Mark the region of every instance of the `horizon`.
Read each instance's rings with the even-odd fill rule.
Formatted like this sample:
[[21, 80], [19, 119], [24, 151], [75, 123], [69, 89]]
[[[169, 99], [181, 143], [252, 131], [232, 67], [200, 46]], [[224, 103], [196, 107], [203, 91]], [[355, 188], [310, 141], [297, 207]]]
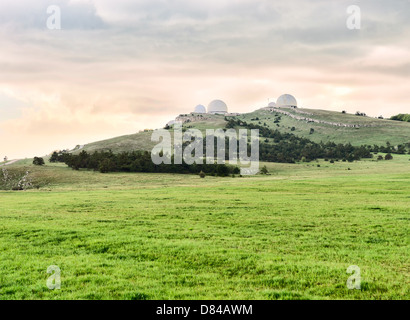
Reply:
[[[248, 113], [265, 106], [285, 92], [295, 96], [301, 108], [353, 113], [360, 111], [372, 117], [382, 116], [387, 118], [400, 113], [409, 113], [408, 97], [410, 57], [410, 14], [408, 1], [357, 1], [361, 16], [360, 28], [348, 29], [350, 1], [297, 1], [275, 4], [265, 1], [240, 0], [233, 4], [228, 1], [198, 1], [193, 3], [186, 0], [153, 2], [124, 0], [113, 3], [109, 1], [64, 0], [56, 1], [41, 0], [35, 3], [24, 0], [15, 3], [0, 3], [0, 39], [2, 43], [0, 87], [0, 151], [10, 159], [40, 156], [56, 150], [133, 133], [149, 128], [160, 128], [179, 114], [191, 112], [197, 104], [207, 105], [211, 100], [220, 99], [226, 102], [230, 112]], [[60, 29], [50, 29], [50, 25], [58, 21], [49, 19], [56, 13], [48, 8], [56, 4], [61, 11]]]

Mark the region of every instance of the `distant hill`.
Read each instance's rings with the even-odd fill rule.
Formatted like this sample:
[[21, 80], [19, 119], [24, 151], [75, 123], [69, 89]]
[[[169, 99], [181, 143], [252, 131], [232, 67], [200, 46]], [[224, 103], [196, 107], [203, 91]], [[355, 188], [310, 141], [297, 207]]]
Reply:
[[[226, 119], [235, 119], [277, 130], [283, 133], [291, 133], [297, 136], [307, 138], [315, 142], [321, 142], [350, 143], [356, 146], [364, 144], [371, 145], [385, 145], [388, 141], [392, 146], [396, 145], [410, 143], [410, 123], [375, 118], [331, 111], [313, 109], [263, 108], [253, 112], [239, 115], [226, 117], [222, 115], [207, 115], [193, 117], [189, 114], [179, 116], [178, 119], [184, 121], [184, 128], [195, 128], [203, 131], [207, 129], [225, 128], [227, 123]], [[117, 152], [135, 150], [145, 150], [150, 151], [156, 143], [151, 141], [152, 132], [141, 132], [138, 133], [95, 142], [85, 145], [80, 150], [91, 152], [103, 150]]]

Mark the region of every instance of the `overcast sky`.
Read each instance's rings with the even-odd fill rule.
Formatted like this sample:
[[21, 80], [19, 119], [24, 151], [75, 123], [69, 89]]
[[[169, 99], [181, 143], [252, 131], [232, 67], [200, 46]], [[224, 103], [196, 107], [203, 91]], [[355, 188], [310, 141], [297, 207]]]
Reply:
[[[360, 111], [373, 116], [410, 113], [410, 0], [331, 1], [327, 0], [289, 0], [285, 1], [263, 0], [67, 0], [1, 0], [0, 5], [0, 157], [18, 158], [46, 154], [56, 149], [67, 148], [105, 138], [134, 133], [141, 129], [161, 127], [180, 113], [191, 112], [197, 103], [206, 105], [213, 99], [224, 99], [231, 112], [248, 112], [265, 105], [284, 93], [293, 94], [301, 107], [353, 112]], [[57, 4], [61, 9], [61, 30], [47, 29], [47, 7]], [[345, 24], [349, 16], [346, 10], [351, 4], [361, 8], [361, 29], [349, 30]]]

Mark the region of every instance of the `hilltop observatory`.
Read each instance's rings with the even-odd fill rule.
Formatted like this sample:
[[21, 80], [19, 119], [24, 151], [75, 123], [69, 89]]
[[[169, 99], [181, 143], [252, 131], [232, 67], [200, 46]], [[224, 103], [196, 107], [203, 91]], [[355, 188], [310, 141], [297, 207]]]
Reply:
[[202, 114], [206, 113], [206, 109], [205, 106], [201, 105], [197, 105], [194, 110], [194, 113], [198, 113]]
[[220, 100], [214, 100], [208, 105], [207, 112], [210, 114], [224, 114], [228, 113], [228, 108], [225, 102], [224, 102]]
[[297, 102], [295, 98], [295, 97], [289, 94], [285, 94], [283, 95], [282, 95], [278, 98], [276, 103], [276, 107], [283, 108], [297, 108]]

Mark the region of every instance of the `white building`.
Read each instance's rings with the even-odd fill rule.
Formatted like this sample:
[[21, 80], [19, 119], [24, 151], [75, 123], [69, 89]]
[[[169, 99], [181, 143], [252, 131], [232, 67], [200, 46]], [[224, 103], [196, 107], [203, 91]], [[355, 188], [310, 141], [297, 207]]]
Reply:
[[276, 107], [283, 108], [297, 108], [297, 102], [295, 98], [295, 97], [289, 94], [285, 94], [283, 95], [282, 95], [278, 98], [276, 103]]
[[205, 106], [201, 105], [197, 105], [194, 110], [194, 113], [198, 113], [202, 114], [206, 113], [206, 109]]
[[211, 114], [224, 114], [228, 113], [228, 108], [226, 104], [226, 103], [220, 100], [214, 100], [208, 105], [207, 112]]

